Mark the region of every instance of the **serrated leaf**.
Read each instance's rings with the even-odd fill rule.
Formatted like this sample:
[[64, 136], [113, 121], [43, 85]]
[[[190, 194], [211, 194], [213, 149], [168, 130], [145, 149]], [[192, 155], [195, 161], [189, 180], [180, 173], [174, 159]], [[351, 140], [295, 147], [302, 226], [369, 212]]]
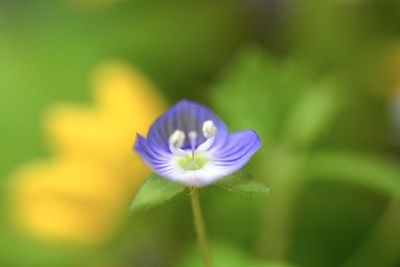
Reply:
[[147, 209], [155, 206], [160, 205], [171, 199], [180, 193], [184, 190], [185, 186], [168, 180], [156, 174], [152, 174], [144, 183], [136, 194], [129, 208], [131, 212], [143, 209]]
[[229, 191], [245, 195], [256, 196], [262, 196], [267, 194], [269, 190], [265, 185], [259, 182], [255, 181], [253, 176], [244, 170], [240, 170], [233, 174], [228, 176], [220, 181], [216, 183], [216, 185], [228, 191]]

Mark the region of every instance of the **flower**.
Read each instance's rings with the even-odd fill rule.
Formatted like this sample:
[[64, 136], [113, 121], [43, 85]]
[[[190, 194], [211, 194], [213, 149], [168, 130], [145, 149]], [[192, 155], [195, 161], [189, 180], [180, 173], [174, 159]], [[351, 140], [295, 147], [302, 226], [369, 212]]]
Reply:
[[137, 71], [120, 62], [113, 61], [100, 65], [94, 72], [94, 96], [96, 104], [88, 106], [65, 104], [59, 104], [47, 111], [44, 118], [44, 126], [53, 155], [48, 159], [35, 161], [19, 166], [11, 175], [10, 201], [13, 220], [19, 229], [30, 235], [41, 239], [93, 245], [104, 243], [115, 231], [126, 215], [131, 195], [150, 172], [137, 156], [130, 152], [134, 132], [147, 130], [151, 123], [164, 109], [164, 104], [151, 83]]
[[205, 106], [188, 100], [182, 100], [159, 117], [150, 128], [147, 139], [137, 133], [135, 149], [144, 161], [154, 172], [168, 179], [190, 186], [202, 187], [210, 184], [221, 178], [238, 170], [245, 165], [250, 158], [259, 148], [261, 144], [258, 135], [252, 130], [236, 132], [229, 135], [225, 124], [209, 109]]
[[[92, 80], [94, 98], [96, 105], [88, 106], [65, 104], [59, 104], [47, 110], [43, 121], [45, 130], [47, 134], [51, 149], [58, 155], [69, 157], [94, 160], [101, 166], [106, 166], [114, 172], [119, 171], [123, 172], [120, 176], [128, 179], [127, 183], [141, 182], [139, 178], [145, 176], [148, 172], [138, 156], [133, 154], [129, 149], [132, 145], [132, 138], [137, 131], [146, 131], [150, 125], [165, 109], [163, 101], [160, 97], [154, 85], [149, 81], [137, 70], [127, 65], [117, 61], [113, 61], [102, 64], [95, 69]], [[131, 174], [126, 178], [126, 173]]]
[[[13, 218], [21, 230], [25, 233], [41, 240], [62, 241], [91, 245], [101, 243], [106, 240], [121, 220], [122, 208], [127, 205], [124, 200], [125, 193], [121, 188], [121, 183], [113, 173], [106, 169], [101, 168], [97, 164], [77, 159], [58, 158], [53, 160], [45, 160], [33, 162], [19, 167], [14, 173], [12, 177], [14, 183], [12, 192]], [[126, 186], [131, 187], [127, 182]]]

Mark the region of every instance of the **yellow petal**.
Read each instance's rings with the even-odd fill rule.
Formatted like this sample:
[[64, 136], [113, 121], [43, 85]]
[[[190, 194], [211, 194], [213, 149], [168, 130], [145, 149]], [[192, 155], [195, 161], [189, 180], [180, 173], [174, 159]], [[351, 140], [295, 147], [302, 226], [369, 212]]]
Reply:
[[36, 162], [19, 169], [12, 176], [13, 183], [10, 190], [11, 202], [13, 206], [14, 216], [17, 220], [18, 225], [34, 235], [51, 240], [62, 240], [86, 243], [96, 243], [104, 241], [115, 228], [128, 204], [121, 186], [115, 183], [115, 177], [97, 165], [72, 159], [64, 159], [51, 162]]
[[100, 66], [95, 71], [93, 77], [93, 82], [94, 94], [100, 107], [109, 119], [116, 120], [116, 123], [130, 127], [135, 126], [134, 130], [145, 133], [154, 119], [164, 111], [164, 104], [153, 85], [137, 70], [121, 63], [115, 62], [111, 62]]
[[153, 87], [141, 74], [120, 63], [112, 62], [99, 67], [93, 76], [95, 105], [72, 105], [68, 104], [58, 105], [48, 111], [44, 120], [44, 126], [56, 156], [53, 160], [33, 163], [19, 169], [13, 176], [13, 184], [11, 196], [18, 224], [28, 232], [43, 238], [89, 243], [97, 243], [106, 240], [126, 212], [129, 201], [138, 186], [150, 172], [132, 150], [136, 132], [145, 133], [152, 122], [164, 109], [163, 103]]
[[129, 165], [138, 165], [134, 169], [145, 168], [131, 150], [135, 140], [136, 132], [145, 133], [154, 120], [164, 109], [164, 105], [154, 88], [139, 72], [135, 71], [120, 63], [108, 63], [99, 67], [94, 73], [94, 90], [96, 106], [92, 107], [87, 107], [72, 105], [61, 105], [49, 110], [43, 124], [57, 153], [70, 156], [97, 159], [103, 164], [107, 164], [113, 166], [120, 165], [124, 168]]

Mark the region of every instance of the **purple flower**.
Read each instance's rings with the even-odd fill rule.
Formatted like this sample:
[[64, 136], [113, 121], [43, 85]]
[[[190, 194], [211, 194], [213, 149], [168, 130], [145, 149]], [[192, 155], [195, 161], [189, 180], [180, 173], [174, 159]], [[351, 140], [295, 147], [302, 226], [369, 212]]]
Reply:
[[254, 131], [248, 130], [229, 134], [225, 125], [213, 112], [204, 105], [186, 100], [182, 100], [159, 117], [150, 128], [147, 139], [138, 134], [135, 145], [135, 149], [147, 165], [156, 173], [166, 178], [186, 185], [199, 187], [208, 185], [223, 177], [236, 171], [245, 165], [250, 158], [260, 147], [260, 139]]

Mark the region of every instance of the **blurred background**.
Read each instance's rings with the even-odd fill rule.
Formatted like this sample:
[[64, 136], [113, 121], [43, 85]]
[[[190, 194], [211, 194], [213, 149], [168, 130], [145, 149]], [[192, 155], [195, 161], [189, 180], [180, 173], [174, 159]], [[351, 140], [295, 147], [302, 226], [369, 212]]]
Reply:
[[132, 150], [136, 131], [145, 134], [152, 121], [175, 101], [186, 98], [207, 104], [223, 118], [231, 131], [250, 128], [259, 132], [263, 145], [246, 168], [270, 188], [270, 195], [259, 198], [249, 198], [223, 191], [212, 186], [201, 192], [202, 205], [215, 267], [295, 267], [400, 267], [400, 2], [395, 0], [304, 0], [224, 0], [204, 1], [64, 0], [54, 1], [2, 0], [0, 4], [0, 198], [0, 267], [191, 267], [202, 266], [195, 239], [189, 199], [187, 193], [160, 207], [132, 214], [127, 211], [132, 197], [149, 172]]

